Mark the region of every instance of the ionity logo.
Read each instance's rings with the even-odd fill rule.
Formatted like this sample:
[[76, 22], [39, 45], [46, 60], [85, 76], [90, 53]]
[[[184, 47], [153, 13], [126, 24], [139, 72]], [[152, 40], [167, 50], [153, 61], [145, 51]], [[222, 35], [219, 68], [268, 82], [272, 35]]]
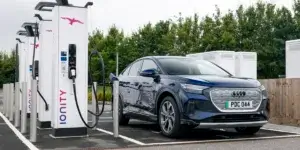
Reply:
[[74, 23], [85, 24], [83, 22], [74, 18], [64, 17], [60, 17], [63, 18], [61, 19], [68, 20], [70, 25], [73, 25]]
[[30, 44], [35, 46], [36, 50], [39, 46], [39, 44], [34, 45], [34, 44]]

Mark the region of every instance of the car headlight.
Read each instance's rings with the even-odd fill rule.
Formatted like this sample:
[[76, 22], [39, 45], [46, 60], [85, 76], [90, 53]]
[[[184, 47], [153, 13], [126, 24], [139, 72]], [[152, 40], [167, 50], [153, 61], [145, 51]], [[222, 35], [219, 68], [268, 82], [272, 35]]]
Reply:
[[261, 84], [260, 89], [261, 91], [265, 91], [267, 89], [262, 85]]
[[186, 92], [193, 93], [202, 94], [204, 89], [205, 89], [209, 88], [207, 86], [203, 86], [188, 84], [181, 84], [181, 86]]

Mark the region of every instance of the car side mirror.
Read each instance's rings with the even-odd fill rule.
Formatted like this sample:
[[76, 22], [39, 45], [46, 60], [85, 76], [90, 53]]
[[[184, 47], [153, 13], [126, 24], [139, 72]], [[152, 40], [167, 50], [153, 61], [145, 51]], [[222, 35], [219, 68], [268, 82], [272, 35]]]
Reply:
[[114, 81], [118, 81], [119, 80], [117, 76], [112, 73], [111, 72], [109, 78], [112, 84]]
[[140, 76], [147, 77], [157, 78], [158, 77], [158, 73], [156, 69], [146, 69], [148, 70], [143, 70], [140, 74]]

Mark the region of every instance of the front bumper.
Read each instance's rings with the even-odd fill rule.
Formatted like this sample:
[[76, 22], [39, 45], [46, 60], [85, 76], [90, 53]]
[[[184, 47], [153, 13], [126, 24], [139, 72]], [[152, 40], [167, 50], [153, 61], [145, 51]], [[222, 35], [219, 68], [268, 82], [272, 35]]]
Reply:
[[263, 99], [259, 107], [256, 111], [248, 112], [222, 112], [217, 109], [210, 100], [208, 96], [204, 95], [193, 94], [183, 93], [180, 94], [183, 101], [183, 110], [181, 124], [190, 124], [197, 125], [201, 128], [216, 128], [239, 127], [245, 127], [258, 126], [262, 126], [268, 122], [269, 116], [266, 107], [267, 107], [268, 99], [266, 98]]
[[206, 123], [204, 122], [199, 124], [198, 128], [226, 128], [243, 127], [258, 127], [262, 126], [267, 123], [269, 122], [266, 120], [264, 121], [259, 121], [243, 122], [230, 122], [210, 123]]

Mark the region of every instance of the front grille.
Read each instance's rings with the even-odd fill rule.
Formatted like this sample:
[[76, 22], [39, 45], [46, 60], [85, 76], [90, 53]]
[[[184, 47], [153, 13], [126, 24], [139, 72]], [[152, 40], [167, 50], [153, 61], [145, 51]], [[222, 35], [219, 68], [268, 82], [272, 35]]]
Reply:
[[[259, 107], [261, 103], [262, 99], [262, 94], [260, 89], [258, 88], [215, 88], [217, 89], [212, 89], [210, 92], [210, 97], [212, 102], [216, 107], [219, 111], [224, 112], [241, 112], [239, 111], [245, 112], [256, 111]], [[229, 101], [252, 101], [252, 108], [226, 108], [226, 102]], [[242, 91], [244, 94], [244, 96], [233, 96], [232, 94], [233, 92], [237, 93], [238, 90], [238, 92]]]

